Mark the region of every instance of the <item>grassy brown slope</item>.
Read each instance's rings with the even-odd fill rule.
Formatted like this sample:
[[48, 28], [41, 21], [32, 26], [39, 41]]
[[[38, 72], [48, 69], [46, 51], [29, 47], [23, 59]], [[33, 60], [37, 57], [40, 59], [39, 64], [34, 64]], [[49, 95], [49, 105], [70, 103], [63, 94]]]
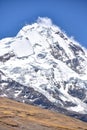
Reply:
[[4, 98], [0, 98], [0, 130], [87, 130], [87, 123], [85, 123], [76, 119], [70, 118], [72, 117], [65, 116], [61, 114], [57, 113], [47, 110], [41, 109], [41, 108], [17, 102]]

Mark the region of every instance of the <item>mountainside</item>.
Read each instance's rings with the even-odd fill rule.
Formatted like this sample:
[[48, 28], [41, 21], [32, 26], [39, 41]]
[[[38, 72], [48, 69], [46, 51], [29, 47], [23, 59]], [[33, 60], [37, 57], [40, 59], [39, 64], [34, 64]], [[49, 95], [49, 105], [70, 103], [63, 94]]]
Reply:
[[27, 103], [41, 106], [41, 107], [61, 112], [75, 117], [81, 119], [85, 121], [87, 121], [87, 50], [84, 48], [77, 42], [71, 38], [68, 37], [64, 32], [60, 30], [60, 28], [54, 25], [53, 24], [51, 20], [47, 18], [38, 18], [37, 22], [31, 25], [27, 25], [20, 30], [17, 35], [17, 36], [11, 38], [7, 38], [0, 40], [0, 96], [2, 97], [6, 97], [17, 100], [18, 101]]
[[23, 103], [19, 103], [5, 98], [0, 98], [0, 130], [87, 130], [87, 123], [85, 123], [76, 119], [71, 118], [67, 116], [47, 110], [42, 109], [38, 107], [33, 106], [24, 104]]

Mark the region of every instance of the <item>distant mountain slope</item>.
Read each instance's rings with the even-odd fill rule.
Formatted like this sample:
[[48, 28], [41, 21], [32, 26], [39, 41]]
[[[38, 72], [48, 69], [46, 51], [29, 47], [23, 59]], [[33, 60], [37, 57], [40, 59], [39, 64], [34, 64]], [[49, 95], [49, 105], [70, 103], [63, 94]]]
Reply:
[[0, 96], [2, 97], [6, 97], [17, 100], [18, 101], [36, 105], [38, 105], [45, 108], [57, 111], [74, 116], [74, 117], [79, 118], [85, 121], [87, 121], [87, 50], [83, 47], [77, 42], [71, 38], [70, 38], [58, 27], [54, 25], [50, 19], [46, 18], [38, 18], [37, 22], [33, 24], [29, 25], [27, 25], [24, 27], [18, 32], [17, 36], [11, 38], [7, 38], [0, 40]]
[[85, 123], [79, 120], [71, 118], [67, 116], [65, 116], [61, 114], [53, 112], [48, 110], [42, 109], [41, 108], [17, 102], [4, 98], [0, 98], [0, 130], [87, 130], [87, 123]]

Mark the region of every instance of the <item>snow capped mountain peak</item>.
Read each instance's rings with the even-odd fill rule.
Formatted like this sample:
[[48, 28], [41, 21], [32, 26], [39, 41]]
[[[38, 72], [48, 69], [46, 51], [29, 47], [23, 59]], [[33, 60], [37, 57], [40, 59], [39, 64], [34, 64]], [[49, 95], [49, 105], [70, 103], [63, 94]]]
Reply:
[[[36, 23], [34, 23], [31, 25], [27, 25], [22, 28], [18, 33], [16, 37], [3, 39], [0, 42], [0, 76], [1, 74], [0, 80], [1, 84], [0, 93], [1, 96], [5, 95], [6, 96], [14, 99], [20, 101], [30, 103], [37, 104], [43, 107], [60, 111], [60, 109], [63, 110], [71, 112], [76, 112], [82, 114], [87, 114], [87, 50], [84, 48], [77, 42], [73, 39], [68, 37], [61, 29], [52, 23], [51, 19], [47, 18], [48, 17], [44, 18], [39, 17]], [[3, 80], [2, 75], [6, 76], [5, 80]], [[2, 85], [5, 83], [5, 86]]]

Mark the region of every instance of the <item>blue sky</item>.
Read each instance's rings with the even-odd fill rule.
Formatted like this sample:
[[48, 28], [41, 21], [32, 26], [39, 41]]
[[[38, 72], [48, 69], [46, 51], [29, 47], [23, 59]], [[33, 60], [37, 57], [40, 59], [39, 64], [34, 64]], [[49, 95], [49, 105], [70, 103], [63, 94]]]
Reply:
[[15, 36], [22, 27], [26, 24], [30, 24], [36, 21], [38, 17], [38, 16], [43, 17], [48, 17], [52, 19], [53, 23], [57, 25], [69, 35], [67, 36], [72, 36], [84, 46], [87, 48], [87, 0], [0, 0], [0, 39], [7, 37]]

